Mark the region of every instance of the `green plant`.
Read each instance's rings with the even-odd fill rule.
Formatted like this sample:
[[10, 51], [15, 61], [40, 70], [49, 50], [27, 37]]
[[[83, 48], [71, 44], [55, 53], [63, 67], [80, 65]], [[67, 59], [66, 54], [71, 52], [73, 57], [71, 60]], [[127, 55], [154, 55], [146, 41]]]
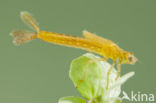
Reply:
[[[88, 68], [84, 81], [79, 85], [77, 89], [81, 94], [84, 98], [82, 99], [83, 98], [73, 96], [65, 97], [59, 99], [59, 103], [98, 103], [121, 103], [122, 100], [119, 96], [121, 91], [121, 86], [126, 80], [134, 75], [134, 72], [131, 72], [121, 77], [116, 81], [115, 79], [117, 72], [115, 69], [116, 68], [113, 68], [110, 74], [110, 81], [108, 90], [106, 90], [107, 71], [111, 65], [108, 62], [104, 61], [98, 61], [89, 65]], [[100, 58], [90, 53], [88, 53], [84, 55], [79, 57], [79, 58], [74, 59], [71, 64], [70, 71], [69, 75], [75, 86], [78, 84], [84, 74], [84, 70], [89, 60], [97, 58]]]

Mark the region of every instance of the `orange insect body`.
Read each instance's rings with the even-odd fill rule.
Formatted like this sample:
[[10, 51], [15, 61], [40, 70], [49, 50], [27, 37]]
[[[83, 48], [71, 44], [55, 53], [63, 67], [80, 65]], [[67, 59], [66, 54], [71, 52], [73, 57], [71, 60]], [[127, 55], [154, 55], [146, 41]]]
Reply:
[[[28, 24], [34, 28], [37, 32], [37, 34], [35, 33], [25, 31], [17, 30], [16, 30], [12, 32], [12, 36], [14, 37], [14, 43], [16, 44], [20, 44], [36, 38], [38, 38], [50, 43], [67, 46], [77, 48], [83, 49], [88, 51], [96, 53], [101, 55], [104, 56], [105, 60], [109, 59], [110, 57], [113, 61], [113, 65], [112, 66], [108, 72], [107, 76], [109, 77], [109, 73], [116, 62], [118, 62], [118, 72], [117, 79], [120, 75], [120, 64], [126, 64], [124, 63], [130, 64], [134, 64], [137, 60], [135, 56], [131, 53], [120, 48], [113, 42], [112, 41], [98, 36], [94, 34], [87, 31], [83, 31], [83, 36], [85, 36], [81, 38], [81, 37], [72, 36], [59, 33], [50, 32], [44, 31], [40, 31], [40, 30], [37, 24], [30, 14], [26, 12], [22, 12], [21, 15], [22, 19]], [[108, 79], [107, 81], [109, 84], [109, 78], [106, 79]], [[107, 87], [108, 89], [108, 84]], [[102, 60], [104, 60], [103, 58]]]
[[[21, 15], [21, 16], [24, 21], [25, 22], [31, 26], [37, 31], [37, 35], [34, 33], [25, 31], [17, 30], [13, 32], [12, 33], [15, 39], [14, 42], [15, 44], [19, 44], [35, 38], [38, 38], [51, 43], [67, 46], [72, 47], [79, 48], [92, 52], [94, 52], [103, 56], [107, 59], [110, 58], [114, 61], [118, 60], [121, 64], [127, 63], [128, 64], [134, 64], [136, 61], [137, 60], [133, 54], [129, 52], [125, 51], [117, 46], [115, 43], [109, 40], [98, 36], [94, 34], [87, 31], [83, 31], [83, 38], [74, 36], [67, 35], [59, 33], [50, 32], [44, 31], [40, 31], [37, 24], [34, 19], [30, 14], [26, 12], [22, 12]], [[34, 34], [32, 35], [27, 35], [29, 34]]]
[[61, 45], [72, 47], [83, 49], [91, 52], [100, 53], [102, 49], [100, 45], [96, 44], [96, 43], [91, 41], [84, 38], [77, 37], [61, 34], [52, 32], [40, 31], [38, 34], [38, 38], [39, 38], [45, 41], [56, 44]]
[[[116, 60], [118, 58], [122, 60], [122, 57], [123, 59], [124, 55], [122, 55], [124, 51], [121, 49], [115, 44], [112, 41], [108, 40], [107, 40], [103, 38], [103, 41], [102, 42], [98, 42], [96, 39], [96, 41], [88, 38], [83, 38], [72, 36], [67, 35], [63, 34], [56, 33], [52, 32], [43, 31], [39, 31], [37, 38], [38, 36], [38, 38], [48, 42], [56, 44], [61, 45], [72, 47], [83, 49], [91, 52], [94, 52], [103, 56], [106, 58], [110, 58], [114, 60]], [[85, 34], [86, 34], [90, 32], [84, 31], [82, 32]]]

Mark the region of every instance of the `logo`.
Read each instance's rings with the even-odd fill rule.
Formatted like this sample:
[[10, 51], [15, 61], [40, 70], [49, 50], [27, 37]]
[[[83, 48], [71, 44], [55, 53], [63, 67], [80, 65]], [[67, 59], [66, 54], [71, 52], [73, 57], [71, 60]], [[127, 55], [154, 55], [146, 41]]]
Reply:
[[147, 102], [145, 103], [149, 102], [147, 103], [154, 102], [155, 101], [154, 94], [150, 93], [146, 94], [148, 93], [137, 92], [131, 91], [130, 94], [129, 94], [124, 91], [122, 93], [123, 95], [122, 100], [125, 100], [123, 99], [133, 102]]

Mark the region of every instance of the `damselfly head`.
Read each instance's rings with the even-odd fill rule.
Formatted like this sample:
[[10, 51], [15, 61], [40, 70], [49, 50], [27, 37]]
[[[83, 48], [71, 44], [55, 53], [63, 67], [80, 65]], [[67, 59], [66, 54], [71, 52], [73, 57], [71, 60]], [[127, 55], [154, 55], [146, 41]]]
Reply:
[[135, 64], [137, 60], [138, 59], [134, 56], [135, 55], [130, 52], [125, 52], [124, 59], [125, 62], [129, 64]]

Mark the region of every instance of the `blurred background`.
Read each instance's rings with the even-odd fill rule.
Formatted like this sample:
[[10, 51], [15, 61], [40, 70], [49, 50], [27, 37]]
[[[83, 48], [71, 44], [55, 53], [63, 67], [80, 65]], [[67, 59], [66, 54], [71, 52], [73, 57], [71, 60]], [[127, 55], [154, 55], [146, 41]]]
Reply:
[[[156, 81], [155, 83], [156, 74], [155, 76], [156, 70], [155, 64], [156, 54], [156, 11], [156, 1], [154, 0], [0, 0], [0, 28], [1, 26], [0, 33], [0, 103], [57, 103], [59, 98], [65, 96], [80, 96], [79, 91], [78, 93], [68, 75], [71, 61], [75, 58], [80, 56], [87, 52], [82, 50], [60, 46], [55, 45], [38, 40], [34, 40], [30, 43], [25, 44], [20, 46], [14, 46], [12, 43], [12, 37], [9, 35], [12, 30], [17, 29], [21, 29], [32, 30], [24, 24], [21, 20], [19, 15], [21, 11], [27, 11], [33, 14], [34, 17], [36, 18], [40, 25], [41, 30], [44, 30], [62, 33], [78, 36], [82, 36], [82, 30], [87, 30], [114, 41], [116, 43], [122, 48], [126, 50], [130, 51], [135, 54], [137, 58], [142, 62], [137, 64], [133, 66], [131, 65], [122, 65], [122, 75], [131, 71], [135, 71], [136, 75], [123, 85], [122, 89], [130, 95], [130, 91], [145, 93], [149, 93], [156, 94]], [[129, 103], [127, 100], [125, 103]]]

